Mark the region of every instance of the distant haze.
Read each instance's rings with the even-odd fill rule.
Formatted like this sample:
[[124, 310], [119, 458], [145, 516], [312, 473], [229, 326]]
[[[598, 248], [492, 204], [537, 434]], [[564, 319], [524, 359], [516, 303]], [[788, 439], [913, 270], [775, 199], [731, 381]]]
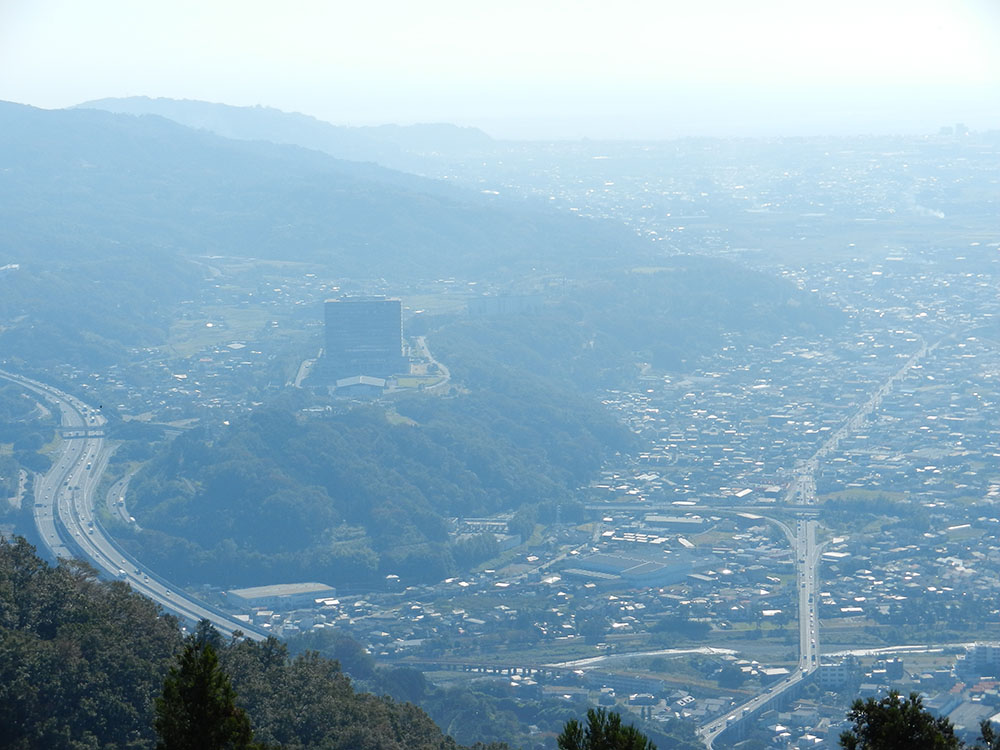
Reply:
[[154, 3], [125, 0], [8, 0], [0, 3], [0, 98], [53, 109], [108, 96], [146, 95], [267, 106], [306, 113], [337, 124], [444, 122], [477, 126], [500, 138], [652, 138], [685, 135], [779, 135], [839, 133], [926, 132], [960, 121], [975, 129], [1000, 128], [1000, 4], [994, 0], [843, 0], [837, 4], [812, 0], [624, 0], [511, 0], [489, 3], [478, 0], [375, 0], [365, 3], [300, 0], [280, 4], [256, 0]]

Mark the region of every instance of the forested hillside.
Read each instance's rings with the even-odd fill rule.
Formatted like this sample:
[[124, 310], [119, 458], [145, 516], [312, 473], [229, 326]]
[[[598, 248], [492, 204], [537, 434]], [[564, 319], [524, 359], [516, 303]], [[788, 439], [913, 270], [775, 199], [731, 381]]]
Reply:
[[40, 451], [54, 438], [56, 421], [52, 412], [35, 397], [20, 387], [6, 380], [0, 380], [0, 517], [9, 510], [2, 499], [15, 496], [18, 484], [18, 470], [22, 468], [32, 471], [46, 471], [51, 464], [51, 460]]
[[368, 164], [338, 160], [316, 151], [260, 142], [234, 141], [153, 116], [137, 117], [84, 109], [46, 111], [0, 102], [0, 218], [0, 264], [19, 261], [48, 258], [97, 259], [117, 245], [122, 255], [219, 254], [294, 260], [319, 260], [335, 264], [340, 274], [367, 277], [467, 273], [484, 274], [505, 265], [577, 264], [612, 258], [625, 244], [634, 248], [639, 241], [618, 225], [586, 221], [552, 211], [500, 203], [477, 193]]
[[247, 584], [310, 578], [341, 584], [369, 584], [390, 573], [411, 581], [437, 581], [478, 560], [448, 542], [448, 517], [491, 515], [528, 506], [534, 511], [574, 502], [574, 490], [596, 472], [608, 451], [628, 449], [630, 435], [598, 406], [537, 379], [507, 373], [505, 381], [452, 398], [417, 397], [398, 402], [394, 415], [377, 406], [321, 416], [296, 416], [285, 406], [266, 407], [218, 432], [196, 430], [180, 437], [134, 480], [131, 505], [145, 532], [135, 543], [137, 553], [152, 566], [182, 580]]
[[137, 117], [92, 110], [43, 110], [0, 101], [0, 341], [5, 359], [40, 368], [59, 363], [101, 368], [128, 355], [130, 349], [161, 344], [179, 301], [190, 299], [206, 272], [190, 259], [216, 255], [325, 263], [334, 277], [408, 279], [460, 274], [483, 278], [505, 271], [603, 267], [646, 247], [629, 230], [518, 203], [508, 203], [443, 183], [360, 163], [344, 161], [304, 148], [228, 139], [153, 116]]
[[33, 548], [22, 540], [0, 544], [0, 727], [4, 727], [4, 746], [14, 748], [75, 748], [89, 746], [152, 747], [152, 700], [159, 690], [169, 659], [180, 644], [181, 634], [175, 621], [161, 615], [150, 600], [132, 593], [125, 584], [99, 582], [93, 570], [80, 563], [65, 563], [53, 569], [35, 555]]
[[415, 394], [384, 405], [329, 413], [302, 410], [308, 401], [282, 398], [223, 429], [194, 430], [172, 443], [133, 481], [130, 504], [144, 531], [130, 542], [150, 566], [180, 580], [232, 585], [315, 578], [340, 585], [369, 585], [392, 573], [410, 582], [440, 580], [491, 557], [491, 546], [449, 543], [447, 518], [515, 512], [514, 528], [528, 534], [536, 517], [551, 518], [557, 503], [571, 519], [581, 488], [595, 476], [607, 456], [630, 450], [632, 437], [599, 404], [596, 387], [617, 387], [636, 375], [640, 362], [659, 368], [683, 368], [727, 345], [771, 344], [786, 335], [829, 330], [843, 322], [839, 313], [789, 284], [735, 269], [727, 262], [679, 258], [671, 268], [608, 275], [604, 281], [581, 282], [527, 314], [423, 320], [433, 348], [452, 370], [455, 395], [445, 398]]
[[[50, 568], [23, 539], [0, 544], [0, 745], [6, 748], [61, 750], [100, 747], [151, 749], [157, 744], [153, 728], [153, 701], [160, 692], [170, 663], [182, 644], [182, 634], [173, 618], [161, 614], [155, 605], [120, 582], [101, 582], [87, 565], [69, 562]], [[261, 643], [218, 640], [217, 645], [223, 669], [230, 675], [239, 706], [250, 716], [257, 741], [289, 749], [445, 750], [458, 747], [418, 707], [355, 691], [337, 663], [309, 651], [292, 658], [284, 646], [274, 639]]]
[[725, 346], [771, 345], [785, 336], [829, 334], [846, 322], [846, 316], [813, 294], [801, 291], [786, 281], [721, 260], [697, 256], [671, 257], [669, 266], [606, 273], [599, 279], [581, 279], [531, 313], [464, 318], [436, 328], [431, 336], [436, 352], [452, 365], [458, 377], [488, 382], [498, 367], [528, 372], [588, 392], [596, 386], [618, 387], [634, 378], [639, 363], [651, 364], [657, 370], [680, 371], [692, 369], [701, 357], [716, 353]]

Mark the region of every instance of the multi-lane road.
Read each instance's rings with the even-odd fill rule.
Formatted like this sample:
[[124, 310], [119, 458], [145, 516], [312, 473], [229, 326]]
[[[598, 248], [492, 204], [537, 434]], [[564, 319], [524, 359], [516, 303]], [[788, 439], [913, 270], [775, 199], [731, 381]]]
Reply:
[[795, 521], [794, 528], [780, 521], [774, 521], [784, 532], [790, 541], [795, 561], [799, 611], [799, 658], [796, 670], [790, 675], [764, 692], [699, 728], [698, 733], [707, 748], [711, 749], [716, 738], [730, 726], [757, 711], [786, 692], [791, 691], [820, 666], [819, 623], [816, 606], [817, 596], [817, 569], [822, 545], [816, 543], [817, 521], [800, 519]]
[[918, 350], [907, 359], [905, 363], [888, 377], [885, 382], [864, 401], [853, 414], [822, 443], [812, 456], [802, 462], [793, 471], [784, 500], [784, 505], [790, 505], [796, 502], [807, 505], [816, 504], [816, 489], [815, 476], [822, 459], [836, 452], [841, 441], [859, 430], [876, 411], [884, 400], [922, 360], [937, 349], [944, 339], [940, 339], [929, 346], [919, 334], [913, 334], [921, 342]]
[[128, 582], [132, 588], [157, 602], [164, 609], [187, 623], [195, 623], [205, 618], [226, 635], [238, 630], [254, 640], [266, 637], [247, 624], [201, 602], [149, 570], [122, 549], [104, 529], [95, 510], [97, 489], [111, 453], [104, 436], [105, 418], [92, 406], [49, 385], [15, 374], [0, 370], [0, 377], [15, 382], [47, 402], [49, 408], [60, 414], [62, 441], [61, 450], [47, 474], [36, 476], [33, 515], [40, 539], [54, 559], [76, 557], [87, 560], [102, 574]]
[[[794, 531], [784, 523], [775, 521], [783, 530], [791, 543], [796, 562], [799, 618], [799, 658], [796, 671], [783, 681], [726, 714], [713, 720], [699, 729], [699, 735], [708, 748], [712, 748], [714, 740], [729, 726], [754, 712], [784, 692], [791, 690], [819, 667], [820, 658], [819, 635], [819, 624], [817, 612], [817, 569], [822, 546], [816, 543], [817, 521], [800, 519], [795, 522]], [[815, 475], [821, 460], [834, 452], [843, 439], [859, 429], [892, 391], [920, 361], [937, 348], [941, 341], [929, 345], [920, 337], [919, 349], [860, 405], [856, 412], [828, 437], [812, 456], [801, 463], [792, 474], [783, 504], [786, 508], [797, 502], [805, 506], [813, 505], [816, 500]]]
[[793, 550], [797, 558], [797, 578], [799, 610], [800, 652], [799, 669], [809, 673], [817, 668], [819, 661], [819, 624], [817, 612], [817, 571], [820, 552], [820, 547], [816, 543], [816, 529], [818, 524], [815, 520], [800, 520], [796, 522]]

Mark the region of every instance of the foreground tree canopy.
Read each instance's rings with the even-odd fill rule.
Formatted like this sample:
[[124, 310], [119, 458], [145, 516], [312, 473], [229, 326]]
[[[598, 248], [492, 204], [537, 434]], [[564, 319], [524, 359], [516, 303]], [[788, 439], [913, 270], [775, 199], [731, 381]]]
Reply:
[[[164, 615], [153, 602], [133, 592], [122, 581], [102, 582], [90, 566], [69, 560], [50, 567], [23, 538], [11, 542], [0, 540], [0, 747], [17, 749], [76, 750], [83, 748], [122, 748], [150, 750], [157, 746], [156, 724], [162, 747], [239, 748], [251, 742], [246, 717], [250, 717], [255, 741], [292, 750], [459, 750], [419, 707], [356, 691], [337, 662], [309, 651], [292, 658], [283, 644], [272, 638], [260, 643], [239, 639], [225, 640], [209, 627], [201, 627], [186, 641], [175, 619]], [[205, 728], [200, 745], [185, 744], [199, 727]]]
[[872, 698], [855, 701], [848, 715], [853, 724], [852, 729], [841, 734], [840, 745], [848, 750], [947, 750], [963, 747], [947, 717], [935, 717], [924, 709], [920, 695], [912, 692], [908, 698], [902, 698], [894, 691], [879, 700]]
[[220, 668], [216, 651], [206, 637], [191, 636], [165, 680], [162, 696], [156, 699], [155, 708], [156, 712], [155, 727], [160, 739], [157, 750], [195, 750], [208, 747], [223, 750], [244, 750], [252, 747], [253, 734], [247, 714], [235, 705], [235, 694], [229, 678]]
[[623, 726], [620, 714], [616, 712], [608, 712], [604, 709], [589, 709], [585, 726], [575, 719], [569, 720], [557, 740], [559, 750], [656, 750], [656, 746], [643, 734], [633, 726]]

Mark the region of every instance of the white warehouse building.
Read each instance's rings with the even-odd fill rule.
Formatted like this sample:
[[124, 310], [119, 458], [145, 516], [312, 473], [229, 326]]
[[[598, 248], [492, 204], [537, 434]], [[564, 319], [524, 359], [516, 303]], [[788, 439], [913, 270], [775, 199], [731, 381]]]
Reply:
[[313, 606], [317, 599], [333, 598], [337, 592], [334, 588], [322, 583], [311, 582], [305, 583], [278, 584], [231, 590], [227, 592], [227, 601], [236, 608], [267, 608], [277, 610], [288, 610], [306, 606]]

